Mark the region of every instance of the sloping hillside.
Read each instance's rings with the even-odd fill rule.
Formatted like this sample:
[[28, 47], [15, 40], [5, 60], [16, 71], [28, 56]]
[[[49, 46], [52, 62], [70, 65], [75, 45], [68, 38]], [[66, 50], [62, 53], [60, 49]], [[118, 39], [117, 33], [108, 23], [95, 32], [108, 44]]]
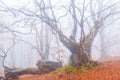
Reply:
[[23, 75], [19, 77], [19, 80], [120, 80], [120, 57], [115, 57], [113, 58], [107, 58], [101, 61], [102, 62], [103, 62], [101, 65], [88, 70], [86, 71], [88, 72], [81, 72], [81, 70], [77, 70], [79, 71], [76, 73], [60, 74], [55, 74], [51, 73], [39, 75], [33, 75], [29, 74]]
[[99, 61], [100, 63], [113, 62], [120, 62], [120, 56], [115, 56], [117, 57], [107, 57], [103, 59], [100, 59]]

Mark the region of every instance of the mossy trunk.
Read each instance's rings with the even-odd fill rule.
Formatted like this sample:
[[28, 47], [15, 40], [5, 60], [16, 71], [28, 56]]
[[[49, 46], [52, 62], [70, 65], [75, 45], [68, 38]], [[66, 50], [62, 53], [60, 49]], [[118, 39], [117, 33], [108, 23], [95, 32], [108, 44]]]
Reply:
[[97, 33], [97, 32], [90, 34], [83, 39], [82, 38], [78, 44], [76, 41], [70, 40], [72, 39], [65, 37], [67, 36], [61, 35], [60, 34], [60, 38], [59, 36], [61, 42], [64, 44], [64, 45], [71, 53], [69, 64], [73, 66], [79, 66], [79, 67], [83, 65], [86, 65], [90, 63], [92, 59], [91, 56], [91, 51], [92, 43]]
[[70, 50], [72, 54], [71, 53], [69, 64], [73, 66], [80, 67], [80, 66], [89, 64], [91, 60], [90, 59], [90, 58], [87, 53], [88, 50], [87, 49], [82, 46], [84, 45], [79, 46], [75, 46], [74, 44], [73, 49], [71, 48], [68, 49]]

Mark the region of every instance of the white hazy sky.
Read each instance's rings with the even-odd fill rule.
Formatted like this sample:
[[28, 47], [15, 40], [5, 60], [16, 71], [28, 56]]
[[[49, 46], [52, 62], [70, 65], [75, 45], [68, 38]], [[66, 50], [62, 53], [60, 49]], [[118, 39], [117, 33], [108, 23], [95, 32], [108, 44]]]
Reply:
[[[18, 6], [19, 5], [20, 6], [24, 4], [26, 4], [31, 1], [35, 1], [33, 0], [3, 0], [3, 3], [4, 1], [7, 5], [12, 6], [16, 6], [17, 5]], [[55, 4], [59, 2], [60, 1], [64, 3], [68, 2], [70, 0], [51, 0], [53, 4], [54, 2]], [[47, 1], [49, 0], [44, 0]], [[18, 3], [19, 3], [20, 4], [18, 4]]]
[[[29, 2], [30, 1], [35, 1], [33, 0], [2, 0], [2, 1], [11, 6], [20, 5], [22, 5]], [[60, 1], [64, 3], [67, 2], [71, 1], [69, 0], [50, 0], [54, 3], [58, 3]], [[120, 1], [120, 0], [102, 0], [105, 2], [110, 3], [114, 3], [118, 1]], [[49, 0], [44, 0], [47, 1]], [[75, 0], [78, 1], [80, 0]], [[19, 3], [19, 4], [18, 5], [18, 3]]]

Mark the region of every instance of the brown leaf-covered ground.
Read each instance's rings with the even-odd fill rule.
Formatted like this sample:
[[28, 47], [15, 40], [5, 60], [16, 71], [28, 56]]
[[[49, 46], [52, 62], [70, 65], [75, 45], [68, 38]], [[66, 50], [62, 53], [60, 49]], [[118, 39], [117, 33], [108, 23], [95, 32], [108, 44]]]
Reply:
[[39, 75], [33, 75], [29, 74], [23, 75], [19, 77], [19, 80], [120, 80], [120, 57], [115, 57], [117, 58], [106, 59], [109, 61], [104, 60], [102, 63], [102, 65], [100, 65], [91, 69], [87, 70], [87, 72], [81, 72], [81, 70], [77, 70], [79, 71], [76, 73], [65, 73], [67, 74], [63, 73], [62, 74], [60, 73], [50, 73]]

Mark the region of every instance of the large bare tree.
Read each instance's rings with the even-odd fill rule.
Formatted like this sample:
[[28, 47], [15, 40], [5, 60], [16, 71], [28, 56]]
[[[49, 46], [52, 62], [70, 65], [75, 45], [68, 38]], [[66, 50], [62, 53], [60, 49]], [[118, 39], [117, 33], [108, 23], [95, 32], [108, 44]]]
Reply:
[[[1, 10], [1, 11], [14, 13], [12, 14], [16, 16], [18, 15], [16, 14], [22, 14], [24, 18], [25, 17], [29, 19], [27, 20], [29, 23], [40, 24], [44, 22], [46, 25], [47, 26], [51, 28], [51, 31], [59, 36], [59, 39], [64, 46], [72, 53], [70, 57], [70, 64], [76, 66], [80, 66], [84, 64], [89, 64], [92, 59], [91, 58], [91, 50], [92, 44], [97, 34], [101, 28], [106, 26], [106, 24], [108, 24], [112, 22], [110, 19], [112, 17], [119, 14], [119, 9], [118, 11], [119, 3], [120, 2], [107, 4], [107, 2], [102, 0], [89, 0], [91, 1], [83, 0], [67, 0], [69, 1], [65, 3], [67, 4], [63, 4], [62, 1], [58, 0], [58, 2], [54, 3], [54, 0], [35, 0], [32, 2], [28, 4], [32, 4], [32, 7], [27, 6], [27, 4], [22, 7], [12, 8], [8, 8], [10, 7], [6, 5], [4, 1], [2, 3], [4, 8], [2, 9]], [[63, 23], [68, 24], [63, 21], [67, 21], [68, 19], [71, 20], [71, 23], [68, 23], [71, 25], [64, 25], [67, 26], [71, 26], [69, 27], [71, 30], [71, 34], [68, 35], [70, 36], [65, 35], [63, 29]], [[59, 15], [59, 10], [63, 10], [64, 11], [60, 14]], [[79, 39], [76, 38], [80, 37], [79, 38]], [[116, 19], [118, 19], [117, 17]]]

